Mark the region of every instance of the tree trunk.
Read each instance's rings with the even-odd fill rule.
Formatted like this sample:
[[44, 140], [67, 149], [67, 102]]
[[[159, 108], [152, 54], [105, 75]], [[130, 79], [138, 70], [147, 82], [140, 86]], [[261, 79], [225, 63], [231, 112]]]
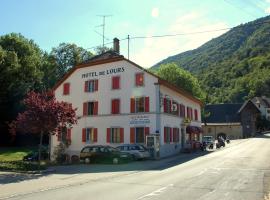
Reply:
[[41, 131], [40, 134], [40, 140], [38, 153], [39, 167], [41, 164], [41, 151], [43, 136], [43, 131]]

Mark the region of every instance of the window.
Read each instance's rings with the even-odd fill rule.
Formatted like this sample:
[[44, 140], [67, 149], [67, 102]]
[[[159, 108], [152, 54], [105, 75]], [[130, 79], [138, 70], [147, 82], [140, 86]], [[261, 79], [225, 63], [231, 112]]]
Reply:
[[123, 143], [124, 141], [124, 129], [122, 128], [107, 128], [107, 143]]
[[83, 128], [82, 131], [82, 142], [91, 143], [97, 142], [97, 128]]
[[167, 113], [171, 113], [171, 100], [167, 98], [164, 98], [163, 105], [164, 103], [164, 112]]
[[169, 144], [171, 140], [171, 128], [169, 127], [164, 127], [164, 143], [168, 143]]
[[144, 73], [139, 73], [135, 74], [135, 85], [138, 87], [144, 86]]
[[173, 128], [173, 141], [174, 143], [178, 143], [179, 141], [179, 128]]
[[112, 89], [120, 89], [120, 76], [113, 76], [112, 79]]
[[211, 133], [212, 132], [210, 127], [209, 129], [208, 127], [208, 133]]
[[85, 102], [83, 105], [83, 115], [86, 116], [97, 115], [98, 113], [98, 102], [94, 101], [92, 102]]
[[131, 107], [131, 113], [150, 112], [149, 111], [149, 97], [138, 97], [134, 98], [131, 98], [130, 109]]
[[57, 140], [65, 143], [69, 143], [70, 145], [71, 141], [71, 129], [67, 128], [61, 128], [63, 129], [58, 129], [57, 134]]
[[178, 115], [178, 103], [176, 101], [172, 101], [171, 109], [171, 113], [175, 115]]
[[150, 128], [148, 127], [131, 127], [130, 130], [130, 143], [145, 143], [146, 141], [146, 136], [149, 135], [150, 131]]
[[189, 107], [187, 107], [187, 117], [191, 120], [193, 120], [193, 109]]
[[84, 90], [86, 92], [93, 92], [98, 91], [98, 80], [87, 80], [89, 81], [85, 81], [85, 85]]
[[119, 114], [120, 112], [120, 99], [113, 99], [111, 105], [111, 114]]
[[70, 83], [64, 83], [63, 86], [63, 95], [69, 95], [70, 93]]

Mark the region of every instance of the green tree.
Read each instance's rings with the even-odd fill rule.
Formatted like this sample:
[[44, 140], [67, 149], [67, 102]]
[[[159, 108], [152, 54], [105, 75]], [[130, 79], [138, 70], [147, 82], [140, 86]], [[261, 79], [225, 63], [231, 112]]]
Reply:
[[6, 122], [12, 120], [16, 116], [18, 112], [21, 108], [20, 102], [27, 92], [31, 90], [39, 90], [42, 82], [43, 72], [41, 71], [42, 59], [42, 52], [38, 46], [32, 40], [28, 40], [20, 34], [12, 33], [0, 37], [0, 110], [1, 114], [0, 123], [1, 138], [0, 141], [6, 142], [8, 137], [7, 130], [8, 128]]
[[51, 64], [56, 64], [56, 75], [57, 79], [59, 79], [63, 77], [68, 70], [72, 67], [89, 59], [93, 56], [93, 54], [85, 49], [74, 44], [65, 43], [61, 43], [58, 47], [53, 48], [51, 52], [50, 51], [50, 56], [47, 61]]
[[168, 81], [176, 86], [181, 88], [189, 92], [199, 99], [203, 100], [205, 96], [201, 88], [197, 79], [192, 74], [176, 65], [175, 63], [167, 63], [169, 64], [164, 64], [160, 66], [160, 67], [156, 72], [157, 75], [161, 78]]

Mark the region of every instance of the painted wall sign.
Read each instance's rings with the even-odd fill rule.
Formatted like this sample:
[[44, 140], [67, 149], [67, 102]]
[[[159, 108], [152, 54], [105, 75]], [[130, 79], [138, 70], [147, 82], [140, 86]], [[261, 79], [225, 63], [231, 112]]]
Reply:
[[89, 78], [101, 76], [114, 74], [121, 73], [125, 71], [125, 68], [123, 67], [117, 67], [119, 68], [114, 68], [110, 69], [97, 72], [96, 71], [94, 72], [90, 72], [82, 74], [82, 78]]
[[150, 122], [149, 116], [145, 115], [138, 115], [136, 116], [131, 116], [130, 119], [130, 125], [140, 125], [149, 124]]

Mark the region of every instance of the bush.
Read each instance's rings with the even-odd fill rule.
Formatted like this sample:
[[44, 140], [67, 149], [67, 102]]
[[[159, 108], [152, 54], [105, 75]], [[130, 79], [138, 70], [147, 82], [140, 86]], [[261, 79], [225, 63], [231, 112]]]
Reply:
[[34, 162], [16, 161], [1, 161], [0, 164], [0, 170], [4, 170], [19, 171], [30, 171], [43, 170], [47, 168], [48, 167], [44, 164], [39, 165], [39, 163], [38, 162]]

